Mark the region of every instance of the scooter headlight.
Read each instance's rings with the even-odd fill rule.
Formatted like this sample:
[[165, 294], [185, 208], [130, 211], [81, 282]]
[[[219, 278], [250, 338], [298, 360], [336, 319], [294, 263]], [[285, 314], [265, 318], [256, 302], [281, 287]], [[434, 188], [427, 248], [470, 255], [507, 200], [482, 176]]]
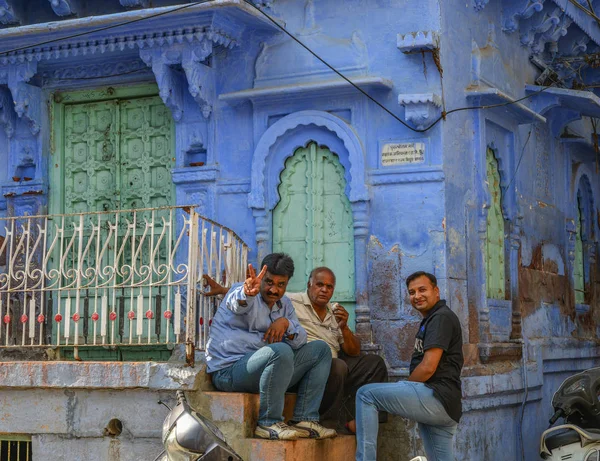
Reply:
[[576, 381], [565, 388], [563, 392], [564, 395], [573, 394], [581, 391], [585, 392], [586, 388], [586, 380], [582, 378]]
[[195, 461], [199, 460], [202, 454], [198, 454], [190, 453], [189, 451], [182, 448], [177, 441], [176, 430], [172, 430], [165, 441], [164, 446], [166, 450], [167, 456], [168, 461]]

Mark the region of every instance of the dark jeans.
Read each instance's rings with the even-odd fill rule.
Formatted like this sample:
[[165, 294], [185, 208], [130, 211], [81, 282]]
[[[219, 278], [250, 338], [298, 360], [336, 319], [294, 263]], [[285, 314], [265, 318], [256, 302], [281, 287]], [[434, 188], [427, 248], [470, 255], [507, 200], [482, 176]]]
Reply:
[[[355, 418], [355, 396], [360, 387], [367, 384], [388, 382], [388, 373], [384, 360], [380, 356], [372, 354], [361, 355], [356, 357], [349, 356], [340, 351], [338, 358], [332, 359], [330, 372], [319, 411], [323, 425], [334, 428], [343, 427], [345, 423]], [[382, 422], [387, 419], [387, 414], [383, 411], [379, 416]]]

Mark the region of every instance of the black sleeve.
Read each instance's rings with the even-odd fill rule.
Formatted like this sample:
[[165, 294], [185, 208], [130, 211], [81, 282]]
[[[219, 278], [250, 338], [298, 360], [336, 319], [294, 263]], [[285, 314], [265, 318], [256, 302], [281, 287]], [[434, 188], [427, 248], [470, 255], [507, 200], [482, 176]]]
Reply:
[[448, 351], [453, 335], [453, 329], [452, 322], [444, 314], [435, 314], [427, 324], [424, 338], [423, 349], [425, 351], [432, 348], [439, 348], [446, 352]]

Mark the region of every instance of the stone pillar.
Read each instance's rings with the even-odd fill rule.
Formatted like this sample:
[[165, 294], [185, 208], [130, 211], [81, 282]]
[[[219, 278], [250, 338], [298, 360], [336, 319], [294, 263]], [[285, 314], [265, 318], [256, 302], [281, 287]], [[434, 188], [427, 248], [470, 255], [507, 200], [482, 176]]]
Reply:
[[272, 232], [272, 216], [271, 212], [260, 208], [254, 208], [253, 213], [255, 220], [256, 227], [257, 257], [257, 265], [259, 265], [263, 258], [272, 252], [271, 236]]
[[356, 333], [363, 343], [363, 347], [373, 344], [371, 320], [371, 313], [368, 296], [367, 246], [369, 233], [369, 212], [368, 201], [357, 201], [352, 203], [354, 226], [355, 266], [356, 302]]
[[481, 282], [480, 286], [482, 287], [478, 295], [479, 301], [478, 315], [479, 319], [479, 343], [488, 343], [491, 341], [490, 328], [490, 313], [487, 300], [486, 283], [486, 255], [487, 219], [487, 213], [489, 209], [489, 203], [486, 204], [477, 215], [477, 233], [478, 237], [477, 242], [479, 247], [474, 257], [479, 258], [479, 264], [474, 267], [480, 266], [482, 270], [476, 271], [475, 275]]
[[512, 305], [512, 327], [510, 337], [511, 340], [522, 339], [521, 309], [519, 297], [519, 281], [520, 241], [520, 226], [519, 222], [522, 217], [516, 217], [514, 222], [511, 221], [510, 226], [510, 234], [509, 238], [510, 248], [510, 277], [511, 275], [510, 285]]

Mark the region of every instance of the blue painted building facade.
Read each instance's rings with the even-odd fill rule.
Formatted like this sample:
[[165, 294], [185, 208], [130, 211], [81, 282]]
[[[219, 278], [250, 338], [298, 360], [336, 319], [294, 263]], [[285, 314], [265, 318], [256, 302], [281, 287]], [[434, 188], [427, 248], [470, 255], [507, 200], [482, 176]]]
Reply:
[[[418, 317], [407, 301], [404, 279], [415, 270], [432, 271], [438, 278], [442, 293], [462, 321], [465, 347], [464, 418], [456, 438], [457, 453], [469, 460], [537, 459], [539, 436], [546, 427], [552, 394], [566, 375], [598, 364], [598, 301], [596, 252], [598, 233], [598, 157], [594, 118], [600, 116], [600, 100], [593, 91], [600, 32], [593, 18], [566, 0], [406, 2], [383, 0], [314, 1], [276, 0], [253, 7], [240, 0], [219, 0], [197, 5], [165, 1], [78, 2], [74, 0], [22, 2], [0, 1], [0, 166], [0, 212], [7, 216], [64, 212], [51, 177], [65, 173], [51, 108], [76, 94], [91, 101], [115, 99], [122, 91], [152, 84], [173, 118], [173, 205], [199, 205], [202, 214], [233, 229], [252, 247], [251, 261], [256, 262], [274, 249], [274, 211], [280, 202], [286, 160], [312, 143], [328, 149], [341, 164], [351, 216], [353, 303], [357, 331], [366, 350], [381, 350], [394, 378], [405, 378]], [[406, 123], [407, 127], [333, 72], [260, 12], [267, 13], [319, 56]], [[495, 168], [499, 183], [494, 190], [487, 164]], [[499, 207], [498, 220], [491, 222], [489, 216], [495, 202]], [[500, 287], [491, 296], [489, 286]]]

